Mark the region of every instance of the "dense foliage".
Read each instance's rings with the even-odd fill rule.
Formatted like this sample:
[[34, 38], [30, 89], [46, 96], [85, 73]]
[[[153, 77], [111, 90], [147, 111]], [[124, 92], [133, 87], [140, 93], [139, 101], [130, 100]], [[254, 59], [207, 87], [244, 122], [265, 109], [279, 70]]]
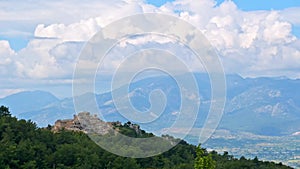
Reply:
[[[281, 169], [290, 168], [280, 164], [276, 164], [271, 162], [261, 162], [256, 158], [252, 160], [243, 158], [236, 159], [226, 153], [222, 155], [213, 152], [209, 153], [204, 149], [199, 147], [196, 154], [197, 147], [182, 141], [176, 146], [167, 152], [150, 158], [137, 159], [120, 157], [104, 150], [98, 146], [85, 134], [81, 132], [62, 131], [54, 133], [49, 129], [52, 127], [44, 128], [38, 128], [35, 123], [30, 121], [20, 120], [10, 115], [9, 110], [5, 107], [0, 107], [0, 169], [16, 169], [20, 168], [29, 169], [41, 168], [74, 169], [106, 169], [124, 169], [153, 168], [190, 169], [194, 168], [195, 159], [213, 159], [216, 168], [225, 169], [244, 169], [242, 168], [257, 169], [264, 168]], [[138, 134], [126, 124], [118, 127], [120, 127], [120, 131], [132, 136], [139, 137], [149, 137], [154, 135], [143, 132]]]
[[194, 164], [194, 168], [197, 169], [215, 169], [216, 167], [216, 160], [215, 162], [212, 158], [212, 154], [209, 154], [205, 155], [205, 149], [202, 149], [199, 144], [196, 149], [196, 156]]

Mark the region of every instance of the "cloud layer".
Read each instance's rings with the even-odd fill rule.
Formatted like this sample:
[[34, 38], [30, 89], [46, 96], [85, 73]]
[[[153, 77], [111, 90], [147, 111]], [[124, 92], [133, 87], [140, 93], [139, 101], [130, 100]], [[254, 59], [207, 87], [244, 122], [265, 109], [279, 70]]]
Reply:
[[[11, 22], [15, 22], [22, 29], [27, 23], [36, 28], [31, 33], [35, 38], [31, 39], [26, 48], [16, 52], [12, 50], [7, 41], [0, 41], [0, 88], [6, 79], [31, 79], [35, 82], [48, 80], [54, 83], [65, 83], [70, 82], [78, 56], [86, 41], [107, 24], [123, 17], [139, 13], [152, 12], [158, 12], [177, 16], [187, 21], [200, 29], [215, 48], [220, 56], [225, 69], [226, 73], [237, 73], [246, 76], [287, 76], [291, 78], [300, 78], [300, 40], [292, 34], [293, 27], [300, 25], [299, 15], [300, 7], [291, 8], [280, 11], [241, 11], [232, 1], [226, 1], [219, 6], [212, 0], [195, 1], [191, 0], [177, 0], [158, 7], [147, 4], [143, 1], [121, 0], [116, 0], [104, 2], [96, 1], [63, 0], [65, 1], [56, 1], [29, 3], [22, 1], [18, 8], [13, 1], [5, 1], [1, 2], [0, 26], [5, 24], [6, 28], [0, 28], [0, 34], [8, 31]], [[126, 45], [134, 45], [142, 40], [130, 40]], [[172, 42], [161, 40], [160, 44], [167, 46]], [[12, 26], [12, 32], [23, 32]], [[10, 92], [13, 85], [9, 89], [6, 85], [5, 90]], [[25, 30], [26, 35], [31, 30]]]

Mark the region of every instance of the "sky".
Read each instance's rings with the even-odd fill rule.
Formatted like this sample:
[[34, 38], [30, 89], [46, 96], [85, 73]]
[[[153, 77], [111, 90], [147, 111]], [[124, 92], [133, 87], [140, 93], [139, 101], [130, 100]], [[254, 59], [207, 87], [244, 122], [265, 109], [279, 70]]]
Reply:
[[[12, 0], [2, 0], [0, 4], [0, 98], [16, 92], [27, 90], [47, 90], [60, 97], [70, 96], [72, 92], [72, 79], [75, 66], [79, 55], [85, 43], [96, 33], [108, 24], [125, 16], [150, 12], [161, 13], [175, 16], [188, 22], [198, 28], [215, 48], [221, 60], [226, 74], [234, 73], [246, 77], [270, 77], [283, 76], [294, 79], [300, 78], [300, 1], [296, 0], [275, 1], [271, 0], [255, 0], [251, 1], [239, 0], [203, 0], [199, 1], [191, 0], [113, 0], [109, 1], [85, 0], [54, 0], [50, 1], [26, 0], [22, 1]], [[161, 44], [167, 46], [170, 42], [161, 42]], [[127, 42], [131, 44], [136, 42]]]

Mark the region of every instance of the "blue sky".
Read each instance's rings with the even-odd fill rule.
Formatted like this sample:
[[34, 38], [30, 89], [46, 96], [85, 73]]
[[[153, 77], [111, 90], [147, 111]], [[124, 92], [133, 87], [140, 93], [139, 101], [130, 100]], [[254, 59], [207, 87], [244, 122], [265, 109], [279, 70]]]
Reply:
[[8, 41], [10, 45], [13, 50], [18, 51], [27, 46], [28, 43], [31, 38], [27, 37], [14, 37], [4, 36], [0, 36], [1, 41], [2, 40], [6, 40]]
[[146, 0], [147, 3], [148, 1], [148, 3], [159, 7], [160, 6], [168, 2], [172, 2], [172, 0]]
[[[275, 10], [279, 10], [291, 7], [300, 6], [300, 1], [298, 0], [233, 0], [241, 10], [251, 11], [252, 10], [271, 10], [271, 9]], [[167, 2], [171, 2], [174, 0], [147, 0], [148, 3], [158, 6], [160, 6], [166, 3]], [[216, 0], [218, 5], [223, 2], [224, 2], [224, 0]]]
[[[256, 10], [279, 10], [291, 7], [300, 6], [300, 1], [298, 0], [233, 0], [239, 8], [239, 9], [247, 11]], [[219, 4], [225, 1], [223, 0], [217, 0], [218, 4]]]

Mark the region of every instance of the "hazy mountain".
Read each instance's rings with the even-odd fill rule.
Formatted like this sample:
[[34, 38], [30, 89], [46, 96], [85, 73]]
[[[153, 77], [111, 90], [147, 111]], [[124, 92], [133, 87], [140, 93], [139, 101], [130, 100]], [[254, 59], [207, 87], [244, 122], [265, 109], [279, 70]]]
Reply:
[[[229, 94], [236, 89], [244, 88], [240, 92], [228, 99], [223, 120], [220, 126], [231, 130], [252, 132], [256, 134], [269, 135], [287, 135], [300, 130], [300, 126], [299, 122], [300, 118], [300, 101], [299, 103], [300, 95], [300, 80], [281, 79], [271, 78], [257, 78], [253, 79], [244, 79], [245, 83], [236, 84], [237, 87], [228, 88], [228, 92]], [[227, 83], [231, 83], [230, 78]], [[243, 86], [247, 83], [246, 87]]]
[[[243, 78], [237, 75], [227, 75], [227, 101], [225, 111], [221, 122], [218, 128], [233, 131], [241, 131], [264, 135], [290, 135], [295, 132], [300, 131], [300, 123], [298, 123], [300, 119], [300, 80], [294, 80], [282, 78]], [[11, 109], [14, 115], [22, 118], [31, 119], [37, 122], [40, 126], [44, 126], [50, 123], [51, 125], [57, 119], [71, 118], [75, 112], [72, 98], [68, 98], [59, 100], [48, 92], [34, 91], [36, 92], [23, 92], [9, 96], [0, 100], [0, 104], [8, 105]], [[129, 87], [129, 94], [131, 103], [137, 110], [146, 111], [151, 108], [149, 97], [151, 92], [158, 89], [164, 92], [167, 100], [166, 106], [162, 115], [154, 122], [150, 125], [144, 124], [140, 124], [147, 130], [154, 131], [171, 126], [178, 116], [180, 108], [180, 90], [175, 80], [167, 76], [159, 76], [146, 78], [133, 83]], [[204, 74], [195, 74], [199, 88], [199, 93], [201, 102], [200, 111], [200, 115], [196, 121], [195, 127], [199, 128], [203, 126], [210, 104], [211, 93], [209, 77]], [[95, 95], [100, 110], [106, 121], [127, 121], [124, 117], [118, 113], [112, 100], [111, 92]], [[82, 101], [82, 105], [92, 105], [91, 101], [86, 98], [93, 93], [78, 96]], [[118, 99], [122, 100], [128, 95], [118, 95]], [[177, 78], [185, 78], [184, 74]]]
[[24, 112], [41, 110], [44, 107], [50, 104], [55, 102], [59, 102], [59, 99], [52, 94], [48, 92], [42, 91], [23, 91], [25, 92], [21, 92], [14, 94], [13, 94], [4, 98], [0, 99], [0, 104], [8, 106], [13, 113], [14, 111], [14, 115], [17, 115]]

